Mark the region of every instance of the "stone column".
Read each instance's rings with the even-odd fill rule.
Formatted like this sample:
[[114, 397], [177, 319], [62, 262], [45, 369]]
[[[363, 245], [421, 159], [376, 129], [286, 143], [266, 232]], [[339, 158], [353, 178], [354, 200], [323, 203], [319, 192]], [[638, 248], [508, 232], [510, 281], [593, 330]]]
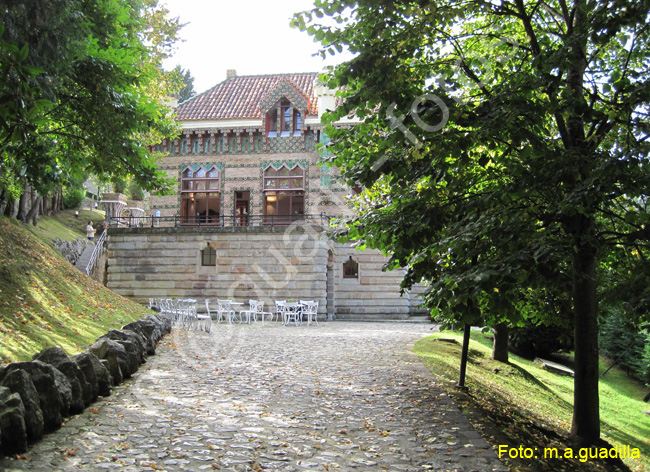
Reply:
[[116, 222], [111, 221], [112, 218], [116, 218], [120, 216], [127, 204], [127, 200], [126, 195], [119, 193], [103, 193], [102, 196], [102, 203], [104, 207], [106, 214], [105, 218], [111, 226], [116, 225]]

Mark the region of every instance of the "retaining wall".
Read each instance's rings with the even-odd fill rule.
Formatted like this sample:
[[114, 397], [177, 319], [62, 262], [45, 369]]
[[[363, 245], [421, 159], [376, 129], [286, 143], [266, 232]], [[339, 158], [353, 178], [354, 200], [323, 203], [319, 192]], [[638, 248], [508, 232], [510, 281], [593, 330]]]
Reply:
[[[357, 251], [352, 247], [330, 241], [320, 226], [299, 224], [289, 226], [251, 227], [110, 228], [109, 235], [108, 288], [143, 305], [150, 298], [191, 298], [199, 300], [199, 307], [203, 306], [203, 300], [207, 299], [216, 304], [218, 298], [232, 298], [243, 303], [250, 299], [265, 300], [268, 309], [277, 299], [314, 300], [319, 301], [319, 314], [341, 319], [407, 319], [414, 314], [422, 314], [416, 308], [418, 301], [411, 296], [399, 296], [399, 283], [403, 275], [401, 271], [383, 272], [382, 267], [387, 259], [377, 251]], [[358, 279], [343, 278], [343, 264], [351, 255], [359, 264]], [[216, 250], [216, 266], [202, 266], [201, 252], [209, 246]]]

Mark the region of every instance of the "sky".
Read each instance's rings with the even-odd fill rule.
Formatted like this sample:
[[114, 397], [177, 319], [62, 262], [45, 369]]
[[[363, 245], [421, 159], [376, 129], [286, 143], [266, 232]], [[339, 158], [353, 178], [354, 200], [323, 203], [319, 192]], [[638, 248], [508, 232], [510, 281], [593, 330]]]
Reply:
[[331, 65], [344, 60], [336, 55], [325, 61], [319, 57], [311, 57], [319, 48], [310, 35], [288, 26], [293, 13], [313, 9], [313, 0], [160, 0], [158, 4], [167, 6], [172, 18], [179, 17], [181, 23], [188, 23], [180, 32], [181, 42], [177, 43], [175, 54], [163, 64], [168, 71], [178, 65], [190, 72], [194, 79], [194, 90], [198, 94], [225, 80], [227, 69], [235, 69], [238, 75], [250, 75], [297, 72], [320, 72], [325, 65]]

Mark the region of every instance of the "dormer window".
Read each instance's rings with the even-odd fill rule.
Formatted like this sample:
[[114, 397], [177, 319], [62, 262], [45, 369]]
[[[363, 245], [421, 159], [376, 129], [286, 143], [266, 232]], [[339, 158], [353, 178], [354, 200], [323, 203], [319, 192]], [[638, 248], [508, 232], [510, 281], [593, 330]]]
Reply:
[[267, 137], [277, 137], [277, 114], [278, 116], [277, 108], [272, 108], [269, 112], [267, 116]]
[[294, 136], [300, 136], [301, 132], [302, 121], [300, 112], [297, 110], [295, 110], [294, 117]]
[[292, 109], [290, 103], [287, 101], [283, 101], [281, 106], [282, 112], [282, 132], [281, 136], [285, 137], [290, 136], [291, 132], [292, 124], [292, 118], [291, 113]]
[[300, 136], [302, 125], [302, 117], [300, 112], [288, 99], [284, 98], [268, 111], [266, 119], [266, 128], [267, 137], [275, 137], [279, 136], [283, 137]]

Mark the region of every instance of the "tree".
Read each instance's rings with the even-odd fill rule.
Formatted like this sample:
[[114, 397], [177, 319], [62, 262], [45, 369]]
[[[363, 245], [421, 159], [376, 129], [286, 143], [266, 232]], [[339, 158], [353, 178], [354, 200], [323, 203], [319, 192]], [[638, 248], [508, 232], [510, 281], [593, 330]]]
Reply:
[[[452, 322], [480, 322], [495, 326], [501, 314], [513, 325], [527, 315], [547, 323], [572, 319], [575, 350], [574, 412], [570, 435], [578, 447], [599, 442], [600, 432], [598, 405], [598, 308], [599, 270], [604, 265], [640, 291], [636, 301], [647, 309], [648, 270], [643, 268], [650, 234], [649, 215], [645, 206], [650, 180], [647, 157], [650, 90], [647, 68], [650, 2], [560, 0], [544, 2], [504, 1], [375, 1], [316, 0], [314, 10], [295, 15], [292, 24], [314, 36], [324, 47], [322, 54], [348, 49], [357, 55], [322, 78], [330, 88], [340, 89], [341, 107], [326, 117], [333, 156], [329, 162], [339, 167], [345, 178], [366, 188], [356, 202], [357, 213], [341, 233], [344, 238], [358, 239], [391, 255], [389, 267], [408, 267], [404, 288], [422, 280], [429, 282], [425, 300]], [[353, 112], [362, 121], [351, 128], [335, 128], [331, 123]], [[623, 264], [612, 264], [622, 250], [635, 251], [642, 256], [626, 258]], [[517, 312], [507, 306], [546, 306], [546, 310]], [[488, 316], [476, 307], [491, 306]]]
[[194, 78], [189, 70], [184, 70], [178, 65], [172, 70], [173, 74], [177, 75], [178, 79], [182, 84], [181, 88], [177, 95], [179, 102], [183, 102], [195, 96], [196, 94], [193, 84]]
[[0, 91], [4, 102], [11, 104], [0, 112], [0, 154], [2, 158], [0, 181], [3, 197], [15, 197], [26, 184], [40, 194], [46, 194], [86, 173], [92, 173], [103, 178], [132, 176], [143, 188], [165, 192], [174, 185], [157, 166], [148, 146], [174, 134], [176, 127], [170, 112], [163, 104], [163, 97], [174, 93], [173, 82], [161, 69], [162, 61], [167, 55], [180, 27], [178, 20], [167, 19], [168, 11], [157, 6], [157, 0], [130, 0], [123, 2], [97, 2], [85, 0], [8, 0], [0, 13], [5, 28], [0, 49], [2, 56]]

